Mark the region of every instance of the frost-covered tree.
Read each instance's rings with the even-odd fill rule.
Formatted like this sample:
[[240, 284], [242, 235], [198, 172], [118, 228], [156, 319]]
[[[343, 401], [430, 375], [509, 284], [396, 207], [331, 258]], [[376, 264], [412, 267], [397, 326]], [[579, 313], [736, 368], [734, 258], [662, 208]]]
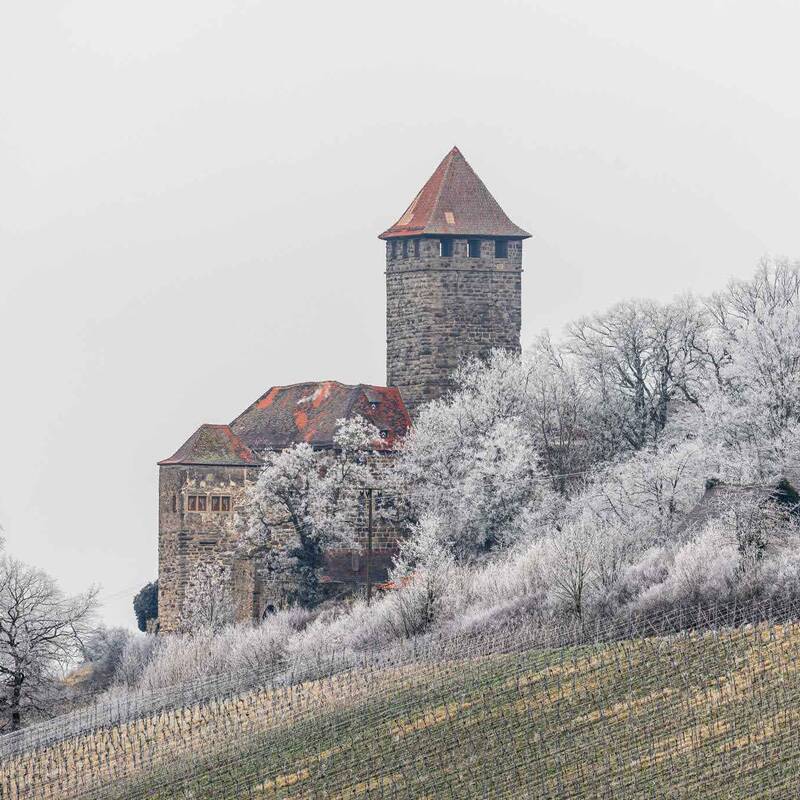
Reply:
[[395, 587], [391, 605], [390, 622], [400, 636], [408, 637], [417, 634], [429, 627], [439, 615], [441, 605], [448, 593], [452, 591], [452, 583], [456, 570], [451, 544], [446, 537], [446, 531], [451, 530], [441, 519], [432, 514], [426, 514], [412, 529], [409, 536], [402, 542], [391, 577]]
[[202, 628], [217, 630], [235, 622], [235, 608], [232, 591], [231, 570], [225, 566], [213, 563], [199, 564], [188, 578], [183, 606], [182, 619], [187, 630], [196, 630]]
[[754, 479], [765, 476], [786, 453], [787, 435], [800, 420], [800, 264], [766, 258], [751, 281], [733, 281], [726, 290], [713, 296], [706, 304], [712, 323], [704, 356], [713, 368], [714, 383], [706, 419], [707, 436], [714, 438], [751, 465]]
[[250, 488], [238, 521], [243, 547], [247, 553], [258, 558], [267, 569], [290, 575], [293, 583], [293, 599], [303, 606], [311, 607], [320, 600], [320, 575], [325, 550], [331, 547], [358, 549], [359, 545], [355, 535], [355, 519], [364, 488], [374, 483], [368, 457], [381, 443], [380, 431], [360, 416], [338, 421], [332, 450], [316, 451], [304, 442], [269, 456], [257, 479]]
[[47, 714], [55, 700], [58, 683], [64, 672], [80, 656], [82, 639], [89, 633], [96, 604], [96, 590], [72, 597], [64, 596], [50, 576], [13, 558], [7, 556], [0, 559], [0, 726], [11, 731], [18, 729], [27, 715]]
[[418, 518], [428, 515], [448, 522], [447, 534], [454, 553], [459, 559], [470, 559], [512, 542], [536, 523], [532, 511], [545, 516], [556, 502], [536, 445], [536, 430], [524, 420], [532, 402], [529, 390], [537, 367], [513, 354], [497, 350], [487, 364], [472, 360], [458, 372], [455, 379], [457, 388], [450, 397], [424, 406], [403, 445], [397, 468], [401, 483]]
[[581, 319], [569, 326], [564, 349], [575, 362], [585, 387], [592, 392], [593, 411], [605, 438], [606, 449], [612, 451], [628, 448], [638, 450], [657, 441], [667, 422], [670, 405], [676, 401], [699, 405], [706, 362], [697, 354], [696, 341], [703, 341], [707, 322], [702, 310], [690, 297], [667, 305], [646, 301], [630, 301], [618, 304], [605, 312]]

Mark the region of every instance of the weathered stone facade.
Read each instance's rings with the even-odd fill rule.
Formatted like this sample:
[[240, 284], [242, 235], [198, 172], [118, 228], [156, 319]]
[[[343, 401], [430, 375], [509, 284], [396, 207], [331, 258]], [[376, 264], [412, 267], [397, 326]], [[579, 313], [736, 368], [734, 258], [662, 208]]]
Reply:
[[493, 347], [518, 351], [520, 347], [522, 253], [522, 240], [501, 240], [507, 256], [498, 259], [495, 239], [472, 237], [473, 247], [478, 243], [480, 255], [469, 256], [469, 238], [451, 238], [450, 243], [451, 256], [441, 256], [441, 238], [427, 237], [409, 240], [393, 239], [386, 241], [387, 385], [398, 387], [411, 414], [421, 404], [443, 396], [449, 388], [453, 371], [470, 356], [485, 357]]
[[[268, 608], [282, 608], [292, 589], [290, 581], [260, 571], [258, 563], [248, 558], [238, 548], [238, 536], [235, 524], [235, 512], [243, 500], [247, 485], [257, 479], [258, 467], [161, 465], [159, 479], [159, 629], [165, 632], [177, 631], [181, 626], [186, 589], [190, 576], [201, 565], [213, 564], [230, 571], [236, 619], [241, 622], [259, 620]], [[354, 585], [385, 581], [402, 529], [380, 513], [381, 495], [377, 491], [373, 493], [373, 519], [371, 542], [368, 528], [367, 495], [362, 496], [352, 510], [353, 527], [360, 551], [332, 551], [327, 554], [323, 581], [339, 586], [344, 592]], [[373, 473], [378, 486], [381, 471], [386, 469], [392, 453], [373, 455]], [[212, 511], [213, 497], [230, 497], [229, 511]], [[205, 510], [189, 510], [189, 497], [206, 497]]]
[[[161, 465], [159, 479], [159, 625], [162, 630], [173, 631], [180, 627], [186, 585], [189, 577], [201, 564], [215, 563], [230, 570], [234, 583], [233, 590], [237, 619], [253, 619], [260, 605], [252, 564], [236, 553], [237, 538], [234, 523], [235, 508], [241, 503], [247, 483], [256, 479], [258, 470], [254, 467], [209, 465], [201, 466]], [[228, 511], [211, 511], [212, 496], [231, 497]], [[206, 511], [188, 510], [189, 495], [206, 497]]]

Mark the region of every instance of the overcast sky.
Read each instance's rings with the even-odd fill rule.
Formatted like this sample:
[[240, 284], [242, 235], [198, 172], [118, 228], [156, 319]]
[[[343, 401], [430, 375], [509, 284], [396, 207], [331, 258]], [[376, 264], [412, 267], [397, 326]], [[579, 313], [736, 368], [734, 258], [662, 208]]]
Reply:
[[87, 1], [6, 3], [0, 9], [0, 352], [2, 356], [0, 514], [8, 551], [51, 572], [69, 592], [100, 582], [108, 624], [134, 625], [130, 599], [139, 587], [157, 576], [157, 460], [171, 454], [203, 422], [228, 422], [271, 385], [316, 379], [384, 383], [384, 250], [376, 235], [396, 220], [447, 151], [456, 143], [514, 222], [535, 234], [524, 250], [523, 342], [546, 326], [556, 333], [568, 320], [633, 295], [668, 299], [684, 290], [706, 293], [735, 276], [747, 276], [764, 252], [800, 256], [800, 47], [800, 5], [795, 2], [640, 2], [326, 2]]

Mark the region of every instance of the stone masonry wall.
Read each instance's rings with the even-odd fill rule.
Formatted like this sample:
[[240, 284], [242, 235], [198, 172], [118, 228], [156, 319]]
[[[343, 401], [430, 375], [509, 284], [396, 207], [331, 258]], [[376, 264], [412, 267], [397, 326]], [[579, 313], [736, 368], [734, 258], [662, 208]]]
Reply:
[[[252, 619], [253, 614], [253, 588], [252, 565], [235, 554], [236, 536], [234, 525], [235, 508], [241, 503], [247, 482], [256, 478], [257, 470], [252, 468], [213, 466], [161, 466], [159, 484], [159, 624], [162, 631], [175, 631], [180, 627], [185, 588], [190, 575], [200, 564], [215, 563], [230, 569], [234, 584], [233, 590], [238, 620]], [[231, 509], [227, 512], [211, 510], [211, 495], [231, 496]], [[188, 495], [208, 495], [206, 511], [188, 511]]]
[[467, 238], [455, 238], [452, 242], [452, 257], [439, 256], [439, 238], [420, 238], [419, 255], [415, 256], [414, 239], [409, 240], [408, 255], [396, 254], [396, 240], [387, 242], [387, 385], [397, 387], [412, 414], [419, 405], [442, 396], [450, 388], [452, 372], [469, 356], [485, 357], [492, 348], [520, 349], [522, 241], [508, 240], [508, 258], [496, 258], [494, 239], [481, 239], [480, 257], [469, 257]]
[[[242, 502], [247, 483], [257, 480], [258, 468], [206, 466], [170, 466], [160, 466], [159, 493], [159, 627], [163, 632], [173, 632], [181, 627], [183, 606], [188, 578], [200, 564], [217, 564], [231, 569], [237, 621], [259, 620], [267, 606], [281, 607], [290, 587], [285, 578], [265, 575], [253, 561], [238, 554], [236, 548], [235, 511]], [[367, 544], [367, 523], [366, 504], [362, 499], [353, 511], [353, 526], [363, 553], [333, 552], [328, 579], [342, 585], [363, 583], [365, 573], [365, 552]], [[373, 518], [373, 559], [370, 577], [373, 582], [386, 581], [386, 565], [396, 551], [398, 538], [403, 534], [401, 527], [380, 515], [381, 494], [376, 490], [374, 500], [376, 511]], [[370, 459], [375, 486], [383, 485], [391, 456], [376, 455]], [[211, 512], [210, 496], [215, 495], [231, 495], [230, 512]], [[208, 496], [206, 511], [188, 511], [188, 496], [203, 494]]]

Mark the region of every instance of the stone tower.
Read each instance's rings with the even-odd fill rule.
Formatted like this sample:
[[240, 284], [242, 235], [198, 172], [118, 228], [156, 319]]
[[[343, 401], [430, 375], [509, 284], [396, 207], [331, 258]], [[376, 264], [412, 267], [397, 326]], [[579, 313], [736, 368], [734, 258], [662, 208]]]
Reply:
[[378, 237], [386, 241], [387, 321], [387, 385], [397, 387], [412, 415], [419, 405], [442, 396], [448, 390], [453, 371], [469, 356], [485, 357], [492, 348], [520, 350], [522, 241], [531, 235], [512, 223], [455, 146], [447, 155], [398, 221]]

